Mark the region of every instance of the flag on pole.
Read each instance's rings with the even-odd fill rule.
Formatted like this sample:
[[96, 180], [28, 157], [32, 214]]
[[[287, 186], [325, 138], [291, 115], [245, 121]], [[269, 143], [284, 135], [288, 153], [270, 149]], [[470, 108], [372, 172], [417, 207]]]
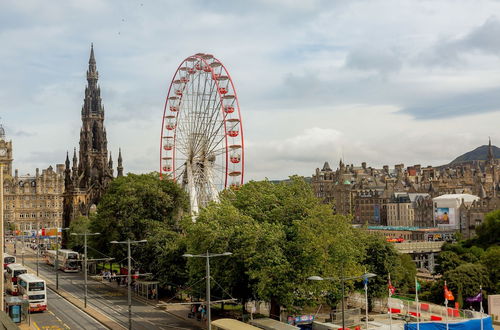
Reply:
[[477, 302], [481, 302], [482, 300], [482, 293], [480, 292], [475, 296], [466, 298], [466, 302], [470, 303]]
[[454, 297], [452, 293], [447, 287], [446, 281], [445, 280], [444, 291], [444, 297], [446, 301], [454, 301]]
[[390, 297], [395, 293], [395, 289], [397, 289], [392, 285], [390, 275], [389, 273], [388, 283], [389, 297]]
[[417, 330], [420, 330], [419, 325], [419, 314], [420, 316], [419, 304], [418, 293], [421, 287], [420, 283], [418, 281], [416, 276], [415, 279], [415, 290], [416, 288], [415, 294], [416, 310], [417, 326]]

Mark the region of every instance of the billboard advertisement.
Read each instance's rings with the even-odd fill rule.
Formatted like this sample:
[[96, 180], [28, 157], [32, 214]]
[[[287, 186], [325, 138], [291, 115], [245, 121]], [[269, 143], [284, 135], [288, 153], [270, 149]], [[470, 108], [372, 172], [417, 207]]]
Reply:
[[442, 208], [436, 208], [435, 211], [435, 219], [436, 225], [454, 225], [455, 223], [455, 215], [454, 208], [440, 207]]

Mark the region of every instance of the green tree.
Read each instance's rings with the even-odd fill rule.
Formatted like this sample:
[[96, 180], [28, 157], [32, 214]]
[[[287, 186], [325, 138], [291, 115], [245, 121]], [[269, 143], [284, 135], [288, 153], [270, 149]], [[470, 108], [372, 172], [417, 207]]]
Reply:
[[492, 246], [485, 251], [485, 252], [481, 257], [481, 264], [488, 269], [491, 286], [492, 284], [491, 292], [500, 292], [500, 246]]
[[482, 224], [476, 228], [476, 233], [477, 237], [474, 239], [475, 245], [484, 247], [488, 247], [492, 245], [500, 245], [500, 210], [496, 210], [486, 214], [486, 215]]
[[449, 251], [444, 251], [440, 253], [439, 254], [437, 258], [437, 264], [435, 270], [436, 273], [440, 274], [444, 274], [446, 271], [455, 269], [456, 268], [463, 263], [463, 262], [458, 255], [454, 252], [447, 250]]
[[388, 284], [388, 274], [391, 273], [391, 282], [397, 289], [399, 293], [406, 291], [413, 281], [416, 273], [416, 269], [415, 265], [409, 256], [405, 255], [403, 256], [398, 253], [392, 244], [380, 237], [372, 234], [368, 234], [365, 239], [366, 251], [362, 264], [366, 267], [367, 271], [377, 274], [377, 276], [369, 280], [368, 293], [370, 297], [383, 297], [388, 295], [387, 282]]
[[[186, 271], [186, 260], [182, 255], [186, 250], [186, 239], [183, 233], [172, 229], [163, 223], [155, 221], [151, 221], [145, 236], [146, 244], [137, 246], [140, 258], [135, 258], [139, 267], [153, 274], [156, 279], [158, 279], [160, 287], [165, 288], [169, 287], [176, 288], [185, 284], [188, 279], [188, 275]], [[175, 289], [170, 293], [175, 293]]]
[[398, 294], [407, 294], [409, 291], [414, 289], [415, 282], [415, 278], [417, 271], [415, 263], [409, 254], [399, 254], [399, 262], [396, 268], [395, 275], [395, 280], [394, 284], [397, 288]]
[[121, 246], [108, 243], [114, 240], [120, 241], [128, 239], [137, 240], [146, 239], [154, 222], [166, 224], [171, 230], [179, 230], [178, 223], [188, 205], [187, 197], [185, 193], [177, 184], [170, 180], [160, 180], [156, 173], [139, 175], [132, 174], [114, 179], [97, 207], [96, 215], [91, 219], [90, 230], [102, 234], [93, 238], [95, 248], [101, 252], [115, 256], [120, 260], [126, 257], [126, 251]]
[[[248, 258], [255, 254], [258, 245], [269, 246], [268, 237], [272, 236], [272, 231], [264, 230], [261, 225], [251, 218], [243, 215], [227, 200], [223, 200], [219, 203], [213, 203], [201, 210], [195, 224], [188, 219], [184, 220], [187, 235], [186, 240], [189, 254], [201, 254], [206, 252], [215, 253], [230, 252], [234, 254], [229, 257], [220, 257], [211, 259], [212, 291], [213, 296], [220, 298], [229, 298], [229, 296], [239, 299], [244, 303], [253, 296], [253, 292], [247, 266]], [[202, 280], [205, 275], [205, 259], [189, 258], [188, 262], [190, 279], [190, 285], [194, 285], [195, 292], [200, 296], [204, 296], [205, 284]]]
[[[233, 256], [219, 260], [214, 265], [214, 272], [232, 292], [240, 298], [245, 299], [251, 296], [271, 302], [271, 315], [278, 318], [280, 306], [290, 309], [309, 303], [314, 296], [308, 293], [328, 289], [331, 293], [339, 288], [339, 282], [314, 283], [306, 278], [311, 275], [319, 275], [340, 278], [343, 267], [345, 274], [362, 274], [358, 261], [364, 253], [360, 248], [356, 232], [345, 217], [332, 215], [331, 209], [326, 205], [322, 205], [315, 197], [309, 184], [299, 177], [292, 177], [290, 182], [275, 184], [268, 181], [250, 182], [244, 185], [237, 191], [227, 191], [221, 194], [221, 204], [213, 204], [201, 211], [196, 224], [188, 228], [188, 252], [201, 253], [208, 249], [212, 252], [233, 251]], [[192, 282], [198, 281], [204, 265], [192, 259], [189, 263]]]
[[[71, 222], [67, 235], [68, 235], [68, 248], [77, 251], [83, 251], [84, 240], [83, 236], [78, 236], [70, 235], [70, 233], [84, 233], [89, 231], [91, 220], [87, 217], [83, 216], [79, 216]], [[95, 215], [91, 215], [92, 218]]]
[[157, 173], [138, 175], [132, 174], [114, 179], [97, 207], [97, 212], [91, 218], [89, 229], [93, 232], [101, 232], [99, 236], [92, 236], [92, 246], [101, 253], [115, 257], [116, 262], [125, 263], [127, 252], [122, 244], [110, 244], [110, 241], [137, 240], [147, 239], [149, 243], [134, 246], [133, 255], [135, 262], [134, 267], [141, 267], [145, 272], [150, 272], [163, 284], [181, 284], [186, 277], [184, 272], [185, 260], [180, 257], [185, 248], [179, 223], [181, 218], [187, 211], [188, 201], [186, 193], [174, 182], [170, 180], [160, 180]]
[[478, 293], [480, 284], [485, 287], [489, 287], [490, 285], [487, 268], [479, 264], [465, 263], [456, 267], [456, 269], [449, 270], [444, 273], [443, 277], [447, 282], [448, 288], [451, 289], [454, 294], [456, 293], [455, 298], [458, 303], [462, 306], [465, 298], [467, 297], [474, 296]]

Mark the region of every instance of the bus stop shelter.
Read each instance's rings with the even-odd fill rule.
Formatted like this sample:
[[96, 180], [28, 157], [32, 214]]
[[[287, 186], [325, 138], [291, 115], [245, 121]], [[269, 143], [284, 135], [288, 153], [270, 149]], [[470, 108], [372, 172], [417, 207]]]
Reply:
[[149, 300], [158, 300], [158, 281], [146, 281], [136, 280], [135, 283], [135, 290], [136, 295], [145, 298]]
[[4, 300], [5, 304], [5, 311], [14, 323], [19, 323], [28, 321], [29, 313], [29, 300], [22, 297], [16, 296], [6, 296]]

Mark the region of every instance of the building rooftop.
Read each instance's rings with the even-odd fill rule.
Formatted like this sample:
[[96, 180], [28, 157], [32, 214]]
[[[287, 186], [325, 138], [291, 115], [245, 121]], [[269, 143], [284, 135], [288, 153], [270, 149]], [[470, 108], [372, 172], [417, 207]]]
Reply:
[[466, 202], [472, 202], [480, 199], [479, 197], [474, 195], [468, 194], [446, 194], [434, 198], [433, 200], [435, 201], [446, 200], [450, 200], [455, 199], [459, 201], [463, 200]]

